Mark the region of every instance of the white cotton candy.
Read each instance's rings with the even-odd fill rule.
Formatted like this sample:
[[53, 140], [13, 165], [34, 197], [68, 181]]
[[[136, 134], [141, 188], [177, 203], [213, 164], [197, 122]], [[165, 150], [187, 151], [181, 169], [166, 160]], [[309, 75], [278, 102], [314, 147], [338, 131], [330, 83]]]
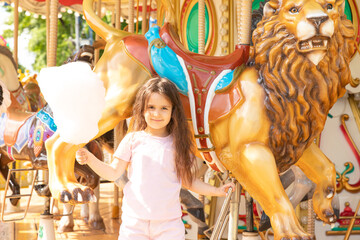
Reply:
[[10, 93], [5, 85], [1, 80], [0, 83], [0, 84], [2, 88], [2, 96], [3, 100], [1, 105], [0, 106], [0, 115], [5, 112], [7, 111], [7, 109], [11, 104], [11, 100]]
[[105, 106], [105, 89], [103, 83], [91, 69], [87, 63], [79, 62], [74, 62], [58, 67], [53, 67], [42, 69], [38, 77], [38, 82], [45, 99], [48, 103], [53, 111], [55, 124], [62, 140], [66, 142], [75, 144], [86, 143], [93, 139], [99, 131], [98, 124]]

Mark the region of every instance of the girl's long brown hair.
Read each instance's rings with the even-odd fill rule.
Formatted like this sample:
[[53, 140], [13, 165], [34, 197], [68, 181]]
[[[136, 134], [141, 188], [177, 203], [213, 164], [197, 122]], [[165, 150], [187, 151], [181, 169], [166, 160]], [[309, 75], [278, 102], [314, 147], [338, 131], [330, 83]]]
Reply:
[[157, 77], [150, 80], [142, 86], [137, 94], [133, 110], [133, 122], [131, 127], [131, 131], [138, 131], [145, 130], [147, 126], [144, 116], [144, 112], [146, 109], [147, 101], [152, 93], [158, 93], [168, 98], [172, 104], [172, 112], [171, 119], [167, 127], [168, 133], [173, 135], [175, 160], [177, 177], [190, 186], [195, 177], [195, 170], [196, 166], [195, 162], [194, 147], [193, 140], [179, 95], [176, 87], [173, 83], [166, 79]]

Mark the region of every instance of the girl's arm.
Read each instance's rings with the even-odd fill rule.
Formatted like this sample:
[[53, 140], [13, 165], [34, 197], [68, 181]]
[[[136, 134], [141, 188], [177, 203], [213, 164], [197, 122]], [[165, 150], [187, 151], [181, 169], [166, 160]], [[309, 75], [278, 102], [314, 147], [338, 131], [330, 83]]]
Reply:
[[88, 164], [90, 168], [94, 170], [101, 177], [110, 181], [114, 181], [123, 175], [128, 166], [129, 162], [116, 158], [114, 158], [114, 159], [110, 165], [103, 162], [98, 159], [91, 153], [87, 150], [83, 148], [82, 148], [77, 151], [76, 155], [76, 159], [81, 165]]
[[227, 190], [228, 192], [229, 187], [232, 187], [233, 191], [235, 190], [235, 184], [231, 182], [223, 185], [219, 187], [215, 187], [200, 180], [196, 178], [190, 186], [183, 184], [183, 186], [193, 192], [197, 193], [201, 195], [210, 196], [226, 196]]

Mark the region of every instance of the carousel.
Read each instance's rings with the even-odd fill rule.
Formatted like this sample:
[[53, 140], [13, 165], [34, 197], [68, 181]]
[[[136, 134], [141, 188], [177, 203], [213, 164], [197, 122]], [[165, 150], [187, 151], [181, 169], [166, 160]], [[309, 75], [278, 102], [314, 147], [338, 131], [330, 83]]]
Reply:
[[[0, 4], [10, 5], [13, 9], [14, 28], [13, 49], [9, 48], [5, 38], [0, 38], [0, 103], [2, 114], [0, 120], [0, 235], [8, 239], [117, 239], [121, 222], [122, 189], [127, 180], [115, 184], [100, 178], [86, 165], [79, 165], [75, 160], [75, 152], [81, 147], [85, 147], [101, 160], [110, 163], [115, 149], [127, 132], [135, 95], [141, 85], [156, 75], [169, 79], [177, 86], [186, 115], [194, 135], [194, 143], [197, 149], [198, 177], [214, 186], [219, 186], [232, 180], [236, 190], [230, 189], [226, 197], [201, 196], [184, 189], [179, 193], [187, 239], [236, 239], [253, 240], [315, 239], [346, 240], [360, 235], [360, 71], [360, 29], [359, 0], [159, 0], [0, 0]], [[38, 73], [22, 72], [17, 69], [22, 57], [19, 53], [19, 10], [43, 16], [46, 20], [46, 66]], [[93, 34], [85, 46], [74, 40], [75, 50], [63, 64], [57, 64], [58, 24], [64, 11], [74, 13], [74, 26], [82, 17]], [[76, 62], [86, 63], [84, 69], [68, 70]], [[99, 80], [105, 88], [100, 90]]]

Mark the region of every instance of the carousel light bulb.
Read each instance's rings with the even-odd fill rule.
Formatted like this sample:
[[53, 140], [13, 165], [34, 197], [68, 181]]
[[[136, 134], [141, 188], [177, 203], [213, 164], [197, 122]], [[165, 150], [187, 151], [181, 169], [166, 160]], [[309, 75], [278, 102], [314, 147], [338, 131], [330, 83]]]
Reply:
[[60, 12], [58, 15], [58, 18], [62, 18], [62, 14]]
[[72, 14], [74, 12], [70, 9], [68, 9], [67, 12], [68, 14]]
[[78, 17], [81, 15], [77, 12], [75, 12], [75, 16]]
[[23, 11], [24, 10], [20, 7], [18, 7], [18, 11], [19, 13]]
[[38, 18], [40, 16], [38, 14], [34, 14], [34, 18]]
[[25, 14], [26, 16], [30, 16], [32, 14], [28, 11], [26, 11]]
[[10, 7], [14, 7], [14, 3], [9, 4], [12, 6]]
[[46, 19], [46, 16], [45, 15], [41, 15], [41, 19]]

